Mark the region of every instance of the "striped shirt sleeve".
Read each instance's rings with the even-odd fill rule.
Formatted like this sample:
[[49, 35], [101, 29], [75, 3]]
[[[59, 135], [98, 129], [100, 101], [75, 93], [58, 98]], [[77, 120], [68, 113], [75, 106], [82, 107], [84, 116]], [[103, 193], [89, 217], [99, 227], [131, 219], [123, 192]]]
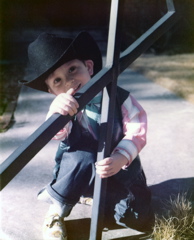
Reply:
[[65, 126], [65, 127], [58, 132], [52, 139], [54, 140], [58, 140], [62, 141], [68, 137], [71, 131], [72, 125], [72, 121], [69, 121]]
[[[71, 131], [73, 123], [72, 125], [72, 121], [69, 121], [52, 139], [54, 140], [58, 140], [62, 141], [68, 137]], [[50, 111], [47, 113], [46, 120], [53, 114], [50, 112]]]
[[116, 148], [114, 149], [113, 153], [118, 152], [122, 154], [128, 159], [128, 163], [124, 168], [128, 167], [131, 163], [136, 157], [146, 144], [147, 122], [147, 116], [145, 111], [142, 107], [133, 96], [129, 95], [129, 96], [125, 101], [121, 107], [122, 114], [123, 118], [123, 132], [125, 136], [124, 137], [118, 144]]

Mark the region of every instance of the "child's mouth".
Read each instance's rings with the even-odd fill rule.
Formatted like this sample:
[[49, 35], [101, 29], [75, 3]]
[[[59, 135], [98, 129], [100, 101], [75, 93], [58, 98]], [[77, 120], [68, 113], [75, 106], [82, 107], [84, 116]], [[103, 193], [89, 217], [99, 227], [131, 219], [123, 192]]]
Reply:
[[77, 87], [77, 88], [74, 89], [75, 93], [76, 92], [81, 88], [81, 84], [80, 83]]

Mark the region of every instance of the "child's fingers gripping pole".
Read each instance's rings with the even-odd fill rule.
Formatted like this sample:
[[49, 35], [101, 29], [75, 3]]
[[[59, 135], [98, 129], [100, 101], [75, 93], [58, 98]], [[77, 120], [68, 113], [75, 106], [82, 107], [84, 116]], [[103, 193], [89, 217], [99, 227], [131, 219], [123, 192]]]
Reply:
[[79, 105], [77, 101], [73, 96], [74, 92], [74, 89], [72, 88], [65, 93], [62, 93], [57, 96], [56, 97], [51, 104], [49, 110], [47, 117], [47, 120], [52, 114], [56, 113], [60, 113], [62, 115], [68, 115], [72, 116], [77, 113], [77, 109], [79, 108]]

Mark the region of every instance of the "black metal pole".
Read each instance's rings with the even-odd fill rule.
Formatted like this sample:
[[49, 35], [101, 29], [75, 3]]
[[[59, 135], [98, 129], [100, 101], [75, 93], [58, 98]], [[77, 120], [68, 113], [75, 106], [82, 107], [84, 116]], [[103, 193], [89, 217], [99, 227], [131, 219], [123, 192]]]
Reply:
[[[111, 155], [111, 145], [112, 133], [114, 121], [114, 117], [117, 83], [117, 79], [119, 71], [118, 69], [119, 65], [120, 45], [121, 34], [120, 36], [121, 24], [121, 1], [117, 0], [111, 0], [111, 11], [110, 16], [109, 31], [107, 53], [106, 66], [109, 67], [109, 66], [113, 67], [110, 86], [110, 93], [109, 97], [106, 89], [104, 90], [101, 115], [101, 125], [99, 145], [99, 150], [97, 158], [97, 162]], [[104, 206], [106, 197], [106, 193], [107, 179], [101, 179], [97, 173], [95, 180], [93, 204], [91, 221], [90, 232], [90, 240], [97, 240], [101, 239], [103, 227], [104, 211]], [[103, 148], [100, 146], [104, 146]]]

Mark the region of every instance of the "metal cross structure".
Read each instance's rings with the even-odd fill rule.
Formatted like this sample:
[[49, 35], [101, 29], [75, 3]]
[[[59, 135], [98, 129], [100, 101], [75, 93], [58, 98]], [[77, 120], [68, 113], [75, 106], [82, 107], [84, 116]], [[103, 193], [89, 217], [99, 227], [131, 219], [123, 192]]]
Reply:
[[[111, 8], [109, 28], [109, 33], [106, 63], [105, 67], [98, 73], [83, 87], [76, 93], [75, 97], [79, 103], [79, 107], [78, 111], [82, 110], [88, 102], [92, 100], [99, 92], [103, 90], [102, 114], [101, 121], [101, 125], [98, 156], [97, 157], [97, 161], [102, 159], [110, 155], [111, 149], [110, 141], [106, 140], [111, 138], [112, 132], [115, 103], [117, 80], [118, 76], [135, 60], [144, 52], [160, 37], [175, 24], [179, 17], [174, 8], [173, 0], [166, 0], [167, 10], [166, 14], [163, 16], [150, 28], [124, 51], [120, 54], [120, 34], [122, 19], [122, 0], [111, 0]], [[46, 121], [18, 148], [1, 164], [0, 168], [1, 186], [0, 185], [1, 191], [38, 152], [44, 147], [61, 128], [70, 121], [72, 117], [70, 115], [64, 116], [58, 114], [54, 114]], [[106, 185], [106, 180], [101, 178], [97, 175], [95, 180], [94, 197], [90, 231], [90, 240], [94, 240], [101, 239], [101, 237], [103, 226], [103, 204], [105, 199]], [[109, 84], [110, 88], [110, 93], [108, 97], [106, 88]]]

